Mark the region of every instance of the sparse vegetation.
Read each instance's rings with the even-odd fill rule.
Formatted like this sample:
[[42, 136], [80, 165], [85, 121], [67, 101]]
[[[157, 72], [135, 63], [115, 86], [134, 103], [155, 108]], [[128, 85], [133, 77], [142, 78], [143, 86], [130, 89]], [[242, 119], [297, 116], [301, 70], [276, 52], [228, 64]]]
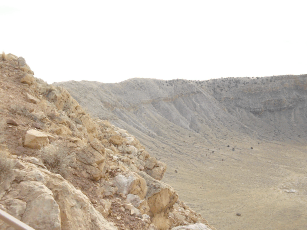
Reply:
[[53, 172], [58, 173], [62, 175], [64, 170], [63, 169], [63, 164], [64, 160], [67, 155], [68, 149], [63, 146], [59, 147], [55, 145], [50, 145], [48, 146], [47, 146], [41, 150], [41, 158], [43, 163], [48, 169], [49, 170]]
[[9, 159], [6, 153], [2, 151], [0, 151], [0, 185], [2, 181], [3, 181], [4, 177], [9, 176], [12, 171], [13, 165], [13, 163], [11, 159]]
[[6, 55], [3, 51], [2, 53], [1, 58], [4, 62], [6, 59]]

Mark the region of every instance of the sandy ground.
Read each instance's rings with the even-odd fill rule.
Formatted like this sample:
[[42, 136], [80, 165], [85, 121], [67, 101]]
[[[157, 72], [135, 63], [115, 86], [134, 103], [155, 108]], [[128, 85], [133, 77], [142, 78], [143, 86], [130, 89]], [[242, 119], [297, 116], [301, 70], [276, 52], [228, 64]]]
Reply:
[[[201, 156], [188, 164], [184, 161], [176, 160], [173, 165], [169, 165], [168, 173], [165, 177], [165, 181], [173, 186], [179, 193], [181, 199], [185, 201], [194, 209], [202, 214], [214, 226], [218, 229], [287, 229], [307, 229], [307, 213], [306, 209], [307, 201], [307, 189], [306, 158], [307, 150], [306, 146], [297, 146], [289, 144], [261, 143], [251, 150], [250, 143], [247, 145], [243, 143], [237, 145], [236, 151], [232, 151], [231, 147], [222, 149], [213, 153], [215, 154]], [[198, 168], [196, 172], [192, 171], [194, 167]], [[194, 164], [193, 168], [190, 164]], [[241, 214], [239, 217], [237, 213]]]

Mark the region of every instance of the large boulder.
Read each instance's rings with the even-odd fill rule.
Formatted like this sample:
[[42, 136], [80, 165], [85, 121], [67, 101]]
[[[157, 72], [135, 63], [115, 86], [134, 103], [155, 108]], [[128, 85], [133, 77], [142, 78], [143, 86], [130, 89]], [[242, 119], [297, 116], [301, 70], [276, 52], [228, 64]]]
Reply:
[[152, 177], [157, 180], [161, 180], [163, 177], [167, 167], [165, 163], [158, 161], [153, 157], [148, 158], [145, 165], [145, 169], [146, 173]]
[[39, 149], [49, 144], [49, 134], [32, 129], [28, 130], [25, 136], [24, 146], [27, 147], [35, 149]]
[[49, 229], [61, 230], [61, 223], [60, 210], [58, 205], [54, 199], [52, 191], [45, 186], [41, 181], [23, 181], [18, 184], [14, 184], [11, 190], [3, 197], [1, 203], [6, 207], [6, 211], [15, 217], [19, 219], [30, 226], [38, 230]]
[[97, 181], [103, 177], [104, 175], [104, 170], [105, 162], [106, 158], [104, 148], [99, 146], [97, 142], [96, 145], [93, 144], [96, 149], [94, 149], [90, 144], [76, 152], [77, 171], [81, 172], [83, 176], [95, 181]]
[[[64, 229], [87, 229], [94, 230], [98, 229], [111, 230], [117, 229], [114, 225], [110, 224], [103, 216], [100, 212], [95, 209], [88, 197], [59, 175], [52, 173], [45, 169], [40, 168], [30, 163], [22, 163], [23, 167], [14, 168], [12, 177], [6, 177], [0, 187], [0, 208], [32, 227], [38, 230], [53, 229], [57, 230]], [[0, 223], [0, 229], [6, 229], [7, 226]], [[6, 184], [9, 186], [4, 186]]]
[[137, 195], [141, 198], [139, 199], [144, 199], [145, 195], [146, 195], [147, 191], [146, 181], [136, 173], [133, 172], [126, 175], [118, 174], [114, 179], [114, 183], [118, 188], [118, 192], [124, 194], [124, 195], [131, 194]]
[[168, 216], [169, 213], [178, 198], [178, 194], [174, 190], [173, 188], [166, 184], [153, 178], [146, 173], [141, 171], [139, 174], [141, 177], [145, 179], [148, 189], [145, 197], [147, 201], [149, 208], [149, 214], [151, 218], [154, 225], [158, 227], [158, 229], [167, 229], [171, 226], [171, 222]]

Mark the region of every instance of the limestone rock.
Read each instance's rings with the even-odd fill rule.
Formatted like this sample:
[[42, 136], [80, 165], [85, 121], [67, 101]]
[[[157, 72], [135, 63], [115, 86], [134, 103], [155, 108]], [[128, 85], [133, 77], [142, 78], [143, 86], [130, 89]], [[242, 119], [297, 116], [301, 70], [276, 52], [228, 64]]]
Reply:
[[18, 124], [15, 120], [11, 119], [7, 119], [6, 122], [7, 124], [15, 126], [18, 126]]
[[76, 171], [84, 171], [83, 176], [95, 181], [99, 180], [100, 179], [104, 176], [105, 154], [102, 155], [102, 154], [88, 145], [76, 153], [77, 165], [78, 170]]
[[140, 210], [139, 210], [136, 208], [131, 204], [124, 204], [124, 207], [128, 210], [129, 210], [131, 215], [141, 215]]
[[157, 162], [152, 169], [147, 169], [144, 171], [148, 172], [146, 173], [155, 179], [160, 180], [162, 179], [166, 170], [166, 164], [162, 162], [158, 161]]
[[41, 101], [39, 99], [27, 93], [26, 92], [26, 97], [29, 102], [36, 104], [37, 104]]
[[35, 79], [32, 74], [27, 74], [21, 79], [21, 83], [25, 83], [29, 85], [32, 85], [35, 81]]
[[101, 205], [96, 208], [101, 214], [105, 217], [109, 216], [112, 203], [108, 200], [107, 199], [103, 199], [102, 201], [101, 199], [101, 203], [104, 205], [102, 207]]
[[27, 203], [26, 202], [19, 199], [12, 199], [8, 198], [10, 199], [6, 199], [4, 203], [7, 208], [6, 211], [15, 217], [19, 219], [21, 219], [21, 218], [24, 213], [25, 212]]
[[[1, 183], [0, 190], [1, 199], [0, 206], [10, 214], [32, 227], [38, 230], [49, 229], [88, 229], [92, 230], [99, 229], [113, 230], [118, 229], [106, 221], [100, 212], [95, 209], [88, 198], [81, 192], [59, 175], [50, 172], [44, 169], [39, 168], [32, 164], [28, 163], [24, 163], [26, 168], [13, 170], [14, 176], [5, 178], [4, 182], [10, 184], [8, 191]], [[38, 178], [32, 175], [41, 175], [42, 178]]]
[[131, 145], [132, 146], [128, 146], [126, 149], [126, 153], [135, 155], [136, 153], [137, 155], [138, 149], [136, 147]]
[[159, 228], [157, 229], [168, 229], [171, 224], [168, 215], [169, 212], [175, 203], [177, 201], [178, 197], [177, 193], [173, 189], [173, 188], [166, 184], [160, 181], [156, 180], [144, 172], [139, 172], [139, 175], [143, 177], [146, 181], [148, 188], [146, 195], [147, 202], [150, 209], [149, 214], [152, 219], [153, 224]]
[[129, 136], [127, 137], [126, 138], [126, 142], [128, 145], [132, 145], [132, 144], [135, 140], [135, 138], [130, 136]]
[[125, 176], [125, 175], [120, 174], [115, 177], [114, 179], [114, 183], [118, 188], [118, 192], [123, 194], [126, 195], [130, 193], [131, 194], [137, 195], [142, 199], [144, 198], [147, 192], [147, 190], [146, 181], [136, 173], [130, 173], [130, 174]]
[[123, 138], [122, 137], [118, 135], [113, 135], [115, 136], [111, 136], [109, 140], [109, 142], [116, 146], [122, 145], [123, 143]]
[[24, 58], [22, 57], [20, 57], [17, 59], [18, 63], [19, 66], [23, 66], [26, 65], [26, 62]]
[[155, 157], [151, 157], [147, 158], [145, 163], [145, 167], [150, 170], [154, 168], [153, 167], [157, 164], [157, 161]]
[[6, 60], [17, 60], [18, 57], [17, 56], [10, 53], [8, 54], [6, 54], [5, 57]]
[[129, 145], [128, 146], [124, 145], [120, 145], [118, 148], [120, 151], [126, 154], [130, 154], [135, 155], [137, 154], [138, 150], [135, 146]]
[[115, 131], [123, 137], [128, 137], [128, 134], [126, 130], [122, 129], [117, 129], [117, 131]]
[[49, 134], [32, 129], [31, 129], [29, 130], [28, 130], [25, 136], [24, 146], [27, 147], [35, 149], [39, 149], [49, 144], [49, 138], [48, 140]]
[[127, 202], [131, 203], [134, 207], [138, 208], [140, 206], [141, 202], [141, 200], [139, 196], [132, 194], [128, 194], [126, 199], [127, 201]]
[[172, 230], [209, 230], [211, 229], [204, 224], [200, 223], [197, 223], [195, 224], [183, 226], [178, 226], [171, 229]]
[[47, 194], [45, 193], [40, 195], [33, 200], [27, 203], [27, 207], [26, 211], [23, 215], [22, 220], [29, 225], [38, 230], [41, 229], [41, 230], [46, 229], [51, 229], [60, 230], [61, 228], [61, 224], [60, 211], [59, 207], [57, 203], [54, 199], [52, 195], [53, 194]]
[[93, 148], [99, 152], [103, 155], [105, 154], [105, 149], [103, 145], [95, 138], [94, 139], [90, 141], [90, 144], [92, 147]]

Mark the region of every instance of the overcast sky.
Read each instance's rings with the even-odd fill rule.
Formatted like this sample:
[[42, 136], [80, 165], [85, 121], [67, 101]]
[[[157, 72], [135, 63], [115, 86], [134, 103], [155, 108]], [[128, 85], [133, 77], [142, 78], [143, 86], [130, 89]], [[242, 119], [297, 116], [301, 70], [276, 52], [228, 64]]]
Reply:
[[143, 78], [204, 80], [213, 78], [250, 76], [249, 77], [307, 73], [307, 16], [306, 9], [307, 1], [259, 0], [255, 1], [249, 0], [240, 1], [234, 0], [184, 0], [156, 0], [152, 1], [144, 0], [114, 0], [60, 1], [24, 0], [20, 1], [8, 0], [0, 0], [0, 52], [10, 53], [24, 57], [36, 76], [50, 83], [59, 81], [76, 80], [91, 80], [103, 82], [117, 82], [136, 77]]

